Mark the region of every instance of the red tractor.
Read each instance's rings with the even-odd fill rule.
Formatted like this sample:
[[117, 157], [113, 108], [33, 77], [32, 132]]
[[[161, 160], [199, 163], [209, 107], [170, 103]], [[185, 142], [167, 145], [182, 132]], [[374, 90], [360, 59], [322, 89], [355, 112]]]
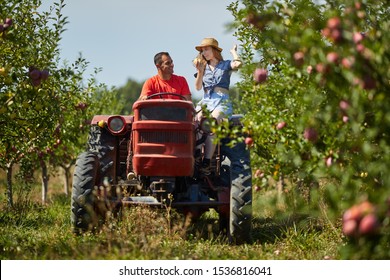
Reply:
[[[195, 163], [195, 147], [205, 138], [197, 139], [197, 133], [208, 134], [206, 122], [199, 124], [194, 121], [194, 107], [191, 101], [167, 99], [173, 93], [158, 93], [147, 100], [135, 102], [133, 106], [133, 116], [107, 115], [97, 115], [92, 118], [87, 150], [78, 156], [74, 173], [72, 192], [71, 213], [72, 224], [75, 233], [81, 233], [96, 228], [105, 218], [108, 211], [112, 213], [118, 212], [122, 207], [143, 204], [162, 207], [168, 203], [178, 211], [196, 218], [213, 207], [219, 214], [220, 228], [226, 232], [230, 240], [235, 243], [249, 242], [251, 238], [252, 208], [252, 188], [249, 152], [243, 142], [230, 146], [231, 139], [223, 139], [218, 145], [211, 163], [212, 171], [210, 175], [202, 176]], [[230, 119], [231, 125], [240, 125], [240, 116], [235, 115]], [[161, 99], [154, 99], [157, 95]]]

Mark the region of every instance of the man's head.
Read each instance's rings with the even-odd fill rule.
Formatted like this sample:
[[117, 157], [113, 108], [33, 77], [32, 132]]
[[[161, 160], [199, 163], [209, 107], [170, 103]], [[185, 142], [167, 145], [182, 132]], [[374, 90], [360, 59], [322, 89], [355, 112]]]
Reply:
[[158, 52], [154, 57], [154, 62], [158, 70], [159, 74], [160, 74], [164, 77], [168, 77], [168, 78], [173, 74], [174, 70], [173, 71], [174, 66], [173, 61], [170, 56], [168, 52]]

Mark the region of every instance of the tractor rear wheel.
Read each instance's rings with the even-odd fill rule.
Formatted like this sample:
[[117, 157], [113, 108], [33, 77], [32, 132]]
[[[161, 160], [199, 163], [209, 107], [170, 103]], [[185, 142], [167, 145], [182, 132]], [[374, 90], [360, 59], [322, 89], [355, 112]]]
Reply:
[[236, 179], [234, 183], [232, 180], [232, 183], [230, 193], [230, 207], [229, 230], [229, 239], [236, 244], [249, 243], [251, 242], [252, 218], [252, 189], [251, 185], [247, 183], [248, 177], [244, 175], [240, 175], [240, 178]]
[[221, 173], [222, 180], [226, 182], [230, 185], [230, 209], [227, 214], [221, 215], [220, 220], [221, 226], [226, 228], [227, 234], [230, 242], [237, 244], [250, 243], [252, 240], [251, 230], [252, 232], [252, 176], [251, 172], [249, 151], [246, 148], [244, 143], [237, 143], [234, 147], [222, 146], [222, 154], [226, 157], [222, 164], [222, 170], [226, 170]]

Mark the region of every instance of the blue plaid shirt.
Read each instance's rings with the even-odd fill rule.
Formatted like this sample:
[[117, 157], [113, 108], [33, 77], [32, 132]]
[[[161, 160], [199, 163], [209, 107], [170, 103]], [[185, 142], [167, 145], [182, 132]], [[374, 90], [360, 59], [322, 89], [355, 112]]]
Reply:
[[206, 66], [203, 78], [203, 86], [204, 90], [208, 91], [216, 87], [220, 87], [222, 88], [229, 89], [231, 72], [232, 68], [231, 67], [231, 61], [229, 60], [223, 60], [218, 63], [215, 68], [213, 72], [208, 64]]

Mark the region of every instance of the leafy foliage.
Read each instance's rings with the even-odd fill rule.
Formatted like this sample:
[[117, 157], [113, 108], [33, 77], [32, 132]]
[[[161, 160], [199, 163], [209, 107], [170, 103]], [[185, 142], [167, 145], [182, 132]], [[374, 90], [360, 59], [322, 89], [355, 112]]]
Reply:
[[76, 155], [84, 146], [86, 136], [84, 128], [93, 114], [102, 111], [103, 103], [107, 108], [110, 103], [110, 93], [104, 85], [97, 85], [93, 75], [85, 84], [84, 75], [88, 62], [81, 56], [73, 63], [60, 66], [59, 41], [67, 23], [67, 18], [63, 16], [61, 11], [65, 4], [63, 0], [58, 3], [54, 3], [50, 10], [42, 12], [38, 9], [42, 3], [38, 0], [10, 1], [1, 4], [0, 13], [0, 22], [4, 22], [0, 27], [0, 78], [0, 124], [2, 128], [0, 134], [0, 167], [7, 170], [17, 163], [21, 163], [21, 172], [26, 176], [31, 176], [33, 170], [42, 166], [49, 160], [53, 165], [64, 164], [72, 164]]
[[[293, 1], [241, 0], [228, 6], [235, 19], [231, 26], [241, 43], [241, 58], [245, 63], [240, 72], [243, 78], [234, 97], [236, 113], [244, 113], [244, 135], [250, 135], [251, 151], [255, 182], [254, 209], [254, 240], [260, 242], [233, 250], [219, 237], [211, 239], [213, 232], [191, 233], [184, 240], [178, 231], [166, 237], [165, 232], [171, 230], [164, 219], [156, 218], [156, 213], [147, 210], [140, 215], [151, 219], [139, 220], [139, 209], [128, 213], [124, 221], [111, 223], [100, 234], [76, 238], [71, 235], [68, 214], [68, 199], [64, 197], [49, 207], [34, 204], [1, 212], [1, 249], [3, 258], [153, 258], [182, 258], [319, 259], [389, 259], [390, 158], [390, 103], [388, 98], [390, 74], [389, 16], [390, 8], [388, 1], [372, 0]], [[86, 81], [83, 76], [89, 63], [81, 57], [71, 64], [59, 65], [59, 42], [68, 20], [61, 13], [65, 1], [56, 2], [48, 12], [39, 12], [40, 0], [0, 2], [0, 168], [9, 170], [16, 163], [20, 163], [24, 183], [29, 183], [34, 169], [47, 162], [54, 166], [69, 165], [84, 146], [89, 119], [96, 114], [130, 113], [132, 104], [138, 96], [142, 85], [130, 80], [116, 92], [96, 83], [93, 76]], [[27, 192], [23, 199], [28, 202], [32, 187], [21, 186], [22, 192]], [[227, 132], [228, 127], [221, 127], [219, 132], [237, 134], [238, 130]], [[300, 216], [302, 212], [310, 212], [310, 217]], [[287, 209], [293, 212], [293, 216], [285, 214]], [[314, 219], [315, 214], [323, 219]]]
[[143, 83], [140, 83], [129, 78], [125, 85], [117, 89], [117, 99], [121, 101], [118, 102], [123, 105], [123, 109], [117, 111], [117, 114], [126, 115], [128, 115], [132, 113], [132, 107], [134, 103], [139, 97], [142, 89]]
[[[390, 5], [385, 1], [359, 1], [345, 0], [316, 2], [307, 0], [269, 2], [244, 0], [241, 4], [234, 2], [228, 8], [236, 19], [232, 26], [242, 44], [242, 55], [246, 65], [242, 71], [243, 81], [238, 85], [244, 101], [238, 106], [246, 115], [245, 125], [255, 141], [252, 147], [253, 162], [259, 171], [258, 184], [269, 186], [270, 179], [279, 180], [285, 178], [297, 188], [304, 186], [310, 190], [312, 211], [322, 201], [328, 205], [328, 215], [336, 222], [349, 207], [362, 201], [368, 201], [378, 207], [376, 213], [380, 230], [379, 236], [348, 236], [356, 245], [346, 256], [364, 258], [372, 254], [386, 259], [389, 245], [388, 231], [389, 223], [388, 208], [390, 176], [388, 171], [390, 142], [389, 136], [390, 126], [389, 71], [390, 54], [388, 29]], [[267, 78], [257, 76], [256, 69], [267, 69]], [[369, 248], [364, 255], [355, 253], [365, 243]], [[354, 226], [359, 227], [359, 219]], [[372, 243], [371, 239], [378, 240]]]

